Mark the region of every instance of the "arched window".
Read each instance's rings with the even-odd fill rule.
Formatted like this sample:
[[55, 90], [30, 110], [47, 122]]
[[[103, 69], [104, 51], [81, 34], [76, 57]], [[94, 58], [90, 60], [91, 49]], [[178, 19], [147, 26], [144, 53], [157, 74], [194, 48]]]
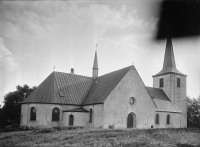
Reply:
[[35, 121], [36, 119], [36, 111], [35, 107], [31, 107], [30, 118], [31, 121]]
[[56, 107], [56, 109], [55, 107], [52, 111], [52, 121], [59, 121], [60, 111], [60, 109]]
[[168, 113], [167, 118], [167, 124], [170, 124], [170, 115]]
[[74, 122], [74, 116], [71, 114], [69, 117], [69, 126], [73, 126]]
[[156, 114], [155, 121], [156, 124], [159, 124], [159, 114]]
[[160, 89], [162, 87], [164, 87], [164, 78], [160, 78], [160, 82], [159, 80], [160, 84], [159, 82]]
[[90, 114], [89, 122], [92, 123], [92, 117], [93, 113], [92, 115], [93, 111], [91, 108], [89, 112], [91, 113]]

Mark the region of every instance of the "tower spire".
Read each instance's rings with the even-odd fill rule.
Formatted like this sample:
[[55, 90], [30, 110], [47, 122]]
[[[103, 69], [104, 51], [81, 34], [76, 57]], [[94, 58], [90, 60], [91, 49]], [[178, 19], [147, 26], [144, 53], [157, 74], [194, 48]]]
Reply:
[[168, 71], [173, 71], [177, 70], [176, 67], [174, 55], [172, 41], [170, 37], [168, 37], [167, 40], [165, 52], [164, 62], [163, 65], [163, 69], [167, 70]]
[[175, 60], [173, 48], [173, 46], [172, 42], [171, 37], [168, 37], [167, 39], [165, 53], [163, 65], [163, 69], [157, 74], [152, 77], [163, 75], [169, 73], [173, 73], [181, 75], [185, 75], [183, 74], [179, 71], [177, 70]]
[[93, 78], [97, 78], [98, 76], [98, 66], [97, 53], [97, 45], [98, 47], [97, 43], [96, 46], [94, 47], [96, 47], [94, 60], [93, 67]]

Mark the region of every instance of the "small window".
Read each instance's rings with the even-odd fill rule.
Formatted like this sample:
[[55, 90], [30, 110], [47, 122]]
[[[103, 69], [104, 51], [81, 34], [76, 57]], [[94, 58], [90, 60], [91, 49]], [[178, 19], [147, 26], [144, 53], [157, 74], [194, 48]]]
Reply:
[[36, 111], [35, 107], [31, 107], [30, 118], [31, 121], [35, 121], [36, 119]]
[[163, 87], [164, 87], [164, 79], [162, 78], [161, 77], [160, 81], [159, 85], [160, 83], [160, 88]]
[[55, 107], [52, 111], [52, 121], [59, 121], [60, 111], [60, 109], [56, 107], [56, 109]]
[[180, 82], [181, 82], [179, 77], [178, 79], [177, 77], [177, 87], [180, 87]]
[[59, 93], [60, 97], [64, 97], [64, 93], [63, 90], [59, 90]]
[[90, 111], [90, 117], [89, 122], [92, 123], [92, 117], [93, 113], [92, 115], [93, 112], [91, 108]]
[[158, 126], [159, 122], [159, 114], [156, 114], [155, 122]]
[[167, 118], [167, 123], [169, 126], [170, 122], [170, 115], [168, 113]]

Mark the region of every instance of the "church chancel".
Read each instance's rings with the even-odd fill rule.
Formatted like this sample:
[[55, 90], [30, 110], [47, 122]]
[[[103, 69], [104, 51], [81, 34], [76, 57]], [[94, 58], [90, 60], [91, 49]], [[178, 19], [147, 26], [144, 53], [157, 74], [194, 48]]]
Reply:
[[72, 68], [71, 73], [66, 73], [53, 71], [37, 88], [37, 89], [28, 96], [22, 103], [21, 111], [22, 115], [21, 122], [21, 126], [71, 126], [100, 127], [107, 128], [112, 125], [116, 128], [187, 128], [186, 93], [186, 76], [177, 70], [175, 60], [173, 49], [172, 40], [168, 37], [166, 45], [164, 58], [163, 69], [158, 73], [153, 76], [153, 87], [146, 87], [141, 78], [134, 65], [129, 66], [98, 77], [98, 67], [97, 50], [95, 53], [93, 66], [92, 77], [88, 77], [74, 74], [74, 70]]

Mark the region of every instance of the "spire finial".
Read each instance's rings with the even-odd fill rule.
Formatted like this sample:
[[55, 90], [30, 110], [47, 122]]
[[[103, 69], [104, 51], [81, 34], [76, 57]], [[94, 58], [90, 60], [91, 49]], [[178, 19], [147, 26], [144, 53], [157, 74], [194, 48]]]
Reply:
[[96, 42], [95, 48], [96, 47], [95, 51], [97, 51], [97, 46], [98, 46]]

